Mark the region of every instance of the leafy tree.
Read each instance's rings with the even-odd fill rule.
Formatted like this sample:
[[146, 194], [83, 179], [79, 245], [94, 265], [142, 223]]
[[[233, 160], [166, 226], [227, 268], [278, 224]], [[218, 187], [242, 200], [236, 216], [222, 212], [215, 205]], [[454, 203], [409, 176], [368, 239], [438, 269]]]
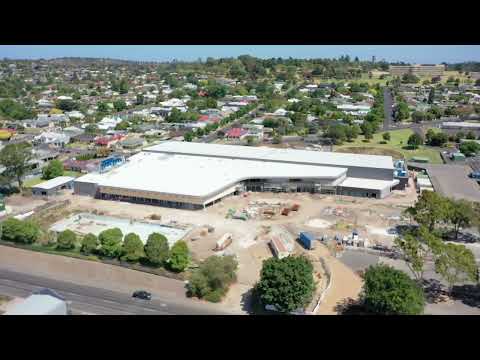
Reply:
[[78, 105], [75, 101], [71, 100], [59, 100], [56, 105], [56, 109], [57, 108], [63, 111], [69, 112], [78, 109]]
[[366, 121], [361, 124], [361, 129], [365, 138], [365, 139], [369, 140], [373, 138], [373, 132], [374, 132], [372, 124], [369, 122]]
[[130, 233], [125, 236], [122, 249], [122, 253], [121, 260], [132, 262], [136, 262], [137, 261], [144, 256], [144, 246], [140, 238], [136, 233]]
[[395, 120], [400, 121], [408, 119], [410, 115], [410, 112], [408, 106], [405, 102], [402, 101], [397, 104], [394, 112]]
[[459, 146], [459, 150], [464, 154], [467, 156], [475, 156], [478, 151], [479, 153], [480, 149], [480, 144], [474, 141], [465, 141]]
[[276, 134], [273, 136], [272, 143], [274, 144], [278, 144], [282, 143], [282, 136], [280, 134]]
[[167, 238], [163, 235], [158, 233], [151, 233], [148, 238], [145, 246], [144, 251], [149, 262], [155, 265], [159, 266], [165, 263], [169, 257], [169, 246]]
[[414, 133], [409, 136], [407, 143], [412, 149], [416, 149], [421, 145], [422, 145], [424, 141], [423, 140], [421, 136], [417, 133]]
[[435, 96], [435, 89], [432, 87], [430, 90], [428, 97], [428, 102], [429, 104], [433, 104], [433, 103]]
[[126, 109], [127, 107], [127, 106], [124, 100], [117, 100], [113, 102], [114, 109], [118, 112], [120, 112]]
[[433, 231], [437, 223], [447, 220], [448, 210], [448, 201], [436, 192], [428, 191], [423, 191], [414, 206], [407, 209], [407, 213], [411, 215], [416, 222], [427, 227], [429, 231]]
[[388, 315], [415, 315], [422, 314], [425, 306], [425, 297], [422, 288], [419, 286], [403, 272], [386, 265], [382, 265], [369, 266], [364, 275], [364, 284], [362, 297], [367, 310], [374, 313]]
[[22, 104], [18, 102], [11, 99], [4, 99], [0, 101], [0, 117], [4, 117], [8, 119], [18, 120], [22, 120], [34, 117], [35, 113], [32, 110], [28, 109]]
[[184, 135], [184, 140], [187, 142], [191, 142], [193, 140], [193, 136], [192, 132], [186, 132]]
[[129, 128], [130, 124], [128, 121], [124, 120], [123, 120], [115, 126], [115, 130], [127, 130]]
[[64, 167], [62, 162], [56, 159], [50, 161], [48, 165], [42, 169], [42, 179], [47, 180], [49, 180], [63, 175], [64, 173]]
[[81, 251], [86, 254], [94, 254], [97, 249], [99, 245], [98, 237], [91, 233], [89, 233], [83, 237], [82, 242]]
[[473, 140], [477, 139], [476, 138], [475, 133], [471, 131], [469, 131], [466, 135], [466, 139]]
[[18, 183], [20, 188], [22, 188], [23, 183], [22, 179], [27, 172], [29, 168], [29, 162], [32, 157], [31, 146], [26, 143], [19, 143], [17, 144], [7, 144], [0, 152], [0, 164], [6, 168], [4, 173], [10, 175], [16, 179]]
[[97, 111], [100, 113], [106, 113], [110, 110], [109, 109], [107, 105], [107, 103], [103, 102], [98, 102], [97, 105]]
[[447, 219], [454, 227], [455, 239], [458, 239], [458, 234], [461, 228], [465, 228], [471, 225], [475, 219], [476, 215], [473, 207], [471, 203], [463, 199], [457, 200], [451, 199], [447, 199], [447, 207], [448, 205], [447, 214]]
[[402, 76], [402, 82], [405, 83], [411, 83], [415, 84], [419, 82], [421, 80], [418, 77], [412, 74], [408, 73], [407, 73]]
[[169, 261], [168, 263], [170, 268], [175, 271], [178, 272], [184, 271], [188, 266], [190, 261], [190, 252], [187, 245], [185, 241], [177, 241], [171, 248]]
[[420, 226], [420, 228], [407, 232], [404, 236], [395, 238], [394, 243], [402, 253], [407, 266], [411, 271], [417, 280], [422, 280], [423, 278], [425, 264], [429, 256], [438, 253], [438, 249], [441, 247], [442, 241], [431, 232], [424, 226]]
[[57, 243], [56, 247], [59, 249], [64, 250], [69, 250], [74, 248], [77, 240], [77, 238], [76, 234], [72, 231], [68, 229], [61, 232], [57, 235]]
[[478, 269], [474, 255], [471, 250], [467, 249], [464, 245], [449, 243], [443, 245], [441, 253], [435, 262], [435, 271], [446, 280], [449, 285], [449, 291], [451, 292], [454, 284], [467, 281], [478, 282]]
[[328, 127], [324, 134], [324, 136], [332, 139], [335, 144], [341, 144], [346, 138], [346, 126], [338, 124], [336, 124]]
[[97, 125], [93, 124], [90, 124], [85, 127], [85, 133], [88, 134], [96, 134], [99, 130]]
[[261, 302], [265, 305], [274, 305], [279, 311], [288, 313], [308, 305], [312, 299], [315, 289], [315, 283], [313, 275], [313, 266], [307, 258], [302, 256], [298, 257], [290, 256], [282, 259], [272, 258], [264, 260], [260, 276], [260, 281], [256, 286]]
[[187, 286], [189, 296], [195, 296], [200, 298], [204, 298], [209, 301], [215, 302], [219, 302], [222, 296], [227, 292], [229, 287], [236, 279], [236, 272], [238, 264], [233, 256], [218, 256], [214, 255], [207, 258], [192, 275]]
[[390, 141], [391, 137], [391, 136], [389, 132], [386, 132], [382, 134], [382, 138], [386, 141]]
[[426, 113], [419, 111], [414, 111], [412, 114], [412, 119], [415, 123], [419, 123], [426, 120]]
[[357, 138], [360, 132], [360, 129], [358, 125], [354, 124], [354, 125], [347, 126], [345, 129], [345, 134], [347, 141], [352, 141], [352, 140]]
[[144, 103], [144, 98], [143, 94], [137, 94], [136, 99], [136, 105], [143, 105]]
[[123, 234], [119, 228], [113, 228], [102, 231], [99, 235], [99, 239], [101, 246], [100, 252], [104, 255], [108, 257], [115, 258], [121, 254], [122, 246], [122, 242]]
[[39, 238], [40, 234], [40, 230], [38, 226], [33, 223], [29, 221], [24, 221], [13, 218], [9, 218], [2, 223], [1, 224], [1, 229], [2, 239], [6, 241], [16, 242], [30, 244], [35, 242]]

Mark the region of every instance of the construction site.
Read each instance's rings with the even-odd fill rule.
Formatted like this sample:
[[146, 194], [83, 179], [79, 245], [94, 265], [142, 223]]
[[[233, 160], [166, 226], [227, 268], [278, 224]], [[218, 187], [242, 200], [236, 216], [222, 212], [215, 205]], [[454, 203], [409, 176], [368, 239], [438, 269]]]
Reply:
[[[355, 271], [342, 263], [342, 254], [345, 249], [374, 249], [380, 246], [391, 246], [395, 237], [395, 227], [406, 222], [402, 215], [404, 209], [414, 203], [418, 196], [411, 178], [411, 184], [404, 190], [394, 190], [390, 196], [380, 202], [376, 199], [337, 195], [298, 193], [247, 192], [231, 196], [200, 211], [160, 207], [142, 204], [123, 203], [120, 207], [118, 201], [109, 200], [99, 201], [90, 197], [73, 195], [68, 189], [53, 200], [64, 205], [61, 212], [44, 217], [50, 226], [77, 231], [99, 232], [109, 224], [127, 227], [139, 227], [142, 240], [148, 236], [149, 231], [159, 231], [164, 233], [170, 241], [185, 240], [192, 254], [194, 263], [199, 263], [211, 255], [234, 255], [238, 262], [237, 281], [230, 289], [226, 297], [220, 305], [239, 313], [247, 312], [244, 298], [259, 279], [263, 260], [276, 256], [280, 258], [294, 254], [303, 254], [310, 258], [314, 266], [317, 283], [317, 293], [313, 302], [307, 310], [316, 314], [334, 314], [336, 305], [346, 297], [356, 298], [361, 290], [362, 280]], [[45, 200], [28, 204], [21, 195], [8, 198], [6, 205], [12, 215], [32, 214], [50, 202]], [[299, 234], [308, 234], [312, 242], [306, 245]]]

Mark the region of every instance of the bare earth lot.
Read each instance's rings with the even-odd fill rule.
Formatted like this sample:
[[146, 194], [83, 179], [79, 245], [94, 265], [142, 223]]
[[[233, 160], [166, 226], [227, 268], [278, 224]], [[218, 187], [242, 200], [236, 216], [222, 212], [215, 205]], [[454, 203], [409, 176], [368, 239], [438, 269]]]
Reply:
[[[70, 211], [95, 211], [100, 214], [140, 220], [155, 215], [161, 218], [160, 223], [174, 222], [192, 225], [193, 229], [185, 238], [196, 262], [214, 254], [235, 254], [239, 263], [238, 282], [234, 284], [221, 305], [235, 312], [246, 313], [248, 309], [248, 293], [258, 280], [263, 260], [273, 256], [268, 244], [271, 234], [276, 233], [289, 238], [294, 245], [294, 253], [304, 253], [314, 258], [322, 257], [330, 268], [332, 272], [333, 283], [318, 311], [319, 314], [334, 314], [336, 305], [346, 298], [357, 297], [361, 288], [361, 280], [353, 270], [331, 255], [326, 247], [320, 245], [313, 251], [304, 250], [295, 240], [299, 231], [309, 231], [318, 235], [348, 235], [353, 229], [357, 229], [362, 237], [367, 237], [372, 243], [391, 244], [393, 237], [387, 234], [387, 230], [395, 224], [403, 209], [415, 201], [416, 194], [412, 186], [405, 191], [394, 192], [390, 197], [381, 201], [372, 199], [299, 193], [249, 193], [245, 196], [232, 196], [204, 210], [193, 211], [111, 201], [97, 200], [87, 197], [64, 194], [56, 199], [61, 200], [70, 199]], [[247, 220], [227, 219], [225, 214], [232, 208], [238, 211], [252, 207], [252, 202], [282, 202], [287, 205], [300, 204], [300, 210], [283, 217], [279, 212], [270, 219], [256, 217]], [[227, 232], [233, 235], [233, 243], [221, 253], [213, 251], [216, 241]], [[207, 232], [206, 225], [214, 227], [214, 232]]]

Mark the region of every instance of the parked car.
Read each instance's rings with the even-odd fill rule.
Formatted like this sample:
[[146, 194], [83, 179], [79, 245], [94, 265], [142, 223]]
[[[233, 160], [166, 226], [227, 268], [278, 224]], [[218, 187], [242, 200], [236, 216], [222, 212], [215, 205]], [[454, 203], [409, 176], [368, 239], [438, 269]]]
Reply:
[[151, 293], [148, 292], [143, 290], [138, 290], [133, 293], [132, 297], [141, 299], [146, 300], [151, 300]]

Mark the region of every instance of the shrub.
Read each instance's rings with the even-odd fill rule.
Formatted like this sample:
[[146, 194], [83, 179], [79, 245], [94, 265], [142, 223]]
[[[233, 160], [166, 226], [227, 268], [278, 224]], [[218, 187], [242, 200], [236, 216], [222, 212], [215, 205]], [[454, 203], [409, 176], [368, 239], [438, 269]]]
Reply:
[[159, 266], [165, 263], [169, 256], [169, 247], [167, 238], [163, 235], [158, 233], [151, 233], [148, 238], [144, 250], [146, 256], [149, 262], [154, 265]]
[[174, 271], [179, 272], [184, 271], [187, 267], [189, 263], [190, 257], [189, 250], [187, 244], [183, 241], [177, 241], [172, 247], [170, 254], [169, 263], [169, 267]]
[[56, 247], [61, 250], [69, 250], [74, 248], [77, 238], [76, 234], [72, 231], [67, 229], [67, 230], [60, 232], [57, 237], [57, 245]]
[[30, 244], [34, 242], [39, 239], [40, 235], [40, 231], [39, 227], [35, 224], [29, 221], [24, 221], [13, 218], [9, 218], [2, 223], [2, 239], [8, 241]]
[[42, 170], [42, 179], [47, 180], [49, 180], [63, 175], [64, 173], [64, 167], [62, 162], [58, 160], [54, 159]]
[[425, 302], [425, 298], [422, 288], [415, 283], [406, 273], [386, 265], [377, 265], [368, 267], [365, 273], [364, 278], [363, 294], [362, 295], [365, 306], [368, 311], [379, 314], [392, 315], [415, 315], [423, 313]]
[[82, 242], [81, 251], [86, 254], [92, 254], [97, 250], [99, 243], [98, 239], [94, 234], [90, 233], [89, 232], [82, 240]]
[[236, 279], [236, 272], [238, 264], [233, 256], [219, 256], [213, 255], [206, 259], [194, 273], [191, 278], [187, 287], [189, 296], [196, 296], [200, 298], [204, 298], [209, 301], [218, 302], [227, 291], [229, 287]]
[[99, 239], [101, 246], [100, 252], [105, 256], [114, 258], [121, 254], [121, 250], [123, 234], [119, 228], [113, 228], [102, 231], [99, 235]]
[[121, 259], [125, 261], [135, 262], [139, 260], [140, 258], [144, 256], [143, 244], [140, 238], [136, 233], [130, 233], [125, 236], [122, 249], [122, 255]]

